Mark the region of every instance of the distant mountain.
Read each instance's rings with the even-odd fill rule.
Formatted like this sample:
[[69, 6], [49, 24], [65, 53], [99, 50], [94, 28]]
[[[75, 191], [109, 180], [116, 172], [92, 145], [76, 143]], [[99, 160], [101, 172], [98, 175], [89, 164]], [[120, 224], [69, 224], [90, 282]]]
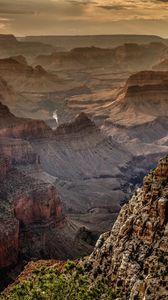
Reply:
[[129, 43], [123, 44], [112, 49], [108, 48], [105, 49], [96, 47], [85, 47], [75, 48], [67, 52], [59, 52], [53, 53], [49, 55], [41, 55], [36, 58], [34, 62], [34, 65], [40, 64], [47, 69], [54, 71], [55, 70], [80, 70], [87, 69], [92, 70], [95, 68], [111, 68], [111, 70], [121, 72], [134, 72], [147, 69], [151, 69], [153, 65], [157, 63], [162, 55], [166, 51], [167, 47], [164, 43], [153, 42], [149, 44], [143, 44]]
[[115, 34], [117, 35], [99, 35], [77, 36], [28, 36], [20, 38], [19, 39], [20, 41], [31, 42], [37, 42], [46, 43], [51, 45], [55, 47], [62, 47], [67, 49], [68, 50], [75, 48], [82, 47], [90, 47], [92, 46], [106, 48], [110, 48], [119, 46], [125, 43], [129, 43], [146, 44], [154, 42], [167, 43], [167, 40], [164, 39], [158, 36], [152, 35], [119, 35]]
[[32, 67], [28, 65], [24, 56], [14, 56], [16, 57], [12, 57], [1, 59], [0, 60], [0, 74], [16, 91], [21, 92], [33, 92], [42, 91], [40, 92], [55, 91], [56, 89], [56, 85], [59, 81], [58, 77], [54, 75], [49, 74], [40, 66]]
[[50, 45], [45, 44], [38, 42], [30, 42], [32, 43], [25, 42], [21, 42], [17, 40], [15, 36], [11, 34], [11, 35], [0, 34], [0, 58], [2, 58], [10, 56], [21, 55], [25, 55], [30, 59], [40, 54], [48, 54], [55, 50], [55, 48]]

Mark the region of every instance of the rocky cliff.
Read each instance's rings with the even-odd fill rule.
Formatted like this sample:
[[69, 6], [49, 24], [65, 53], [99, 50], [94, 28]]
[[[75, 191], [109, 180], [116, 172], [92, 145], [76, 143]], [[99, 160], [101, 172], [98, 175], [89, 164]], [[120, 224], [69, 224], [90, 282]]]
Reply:
[[128, 203], [121, 210], [111, 232], [103, 234], [99, 239], [97, 243], [94, 251], [84, 265], [91, 270], [90, 272], [94, 278], [101, 274], [109, 279], [110, 283], [116, 290], [120, 290], [125, 295], [123, 299], [131, 300], [135, 299], [144, 300], [150, 300], [167, 299], [168, 295], [167, 285], [168, 279], [168, 156], [159, 161], [157, 168], [149, 173], [144, 179], [143, 187], [139, 188]]
[[135, 74], [131, 75], [126, 84], [124, 88], [119, 90], [117, 100], [113, 101], [110, 108], [111, 112], [110, 116], [114, 123], [126, 126], [131, 126], [146, 123], [153, 120], [158, 117], [165, 116], [167, 117], [168, 105], [168, 72], [150, 71], [142, 71]]

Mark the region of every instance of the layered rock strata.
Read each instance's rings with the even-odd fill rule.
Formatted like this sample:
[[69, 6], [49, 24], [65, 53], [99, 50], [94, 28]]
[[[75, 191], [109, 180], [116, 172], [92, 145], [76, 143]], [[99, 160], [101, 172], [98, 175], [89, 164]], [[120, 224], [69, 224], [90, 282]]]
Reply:
[[168, 156], [160, 160], [156, 169], [150, 172], [144, 179], [143, 187], [138, 189], [131, 199], [128, 204], [124, 205], [111, 231], [101, 236], [97, 243], [94, 251], [86, 262], [85, 267], [91, 269], [92, 277], [96, 277], [101, 274], [109, 279], [112, 286], [123, 292], [123, 299], [131, 300], [140, 299], [152, 300], [167, 299], [168, 295], [167, 285], [168, 279]]
[[125, 127], [133, 126], [137, 126], [143, 124], [148, 123], [154, 120], [159, 117], [168, 117], [167, 110], [168, 112], [168, 72], [143, 71], [135, 74], [131, 75], [126, 84], [124, 88], [119, 90], [116, 100], [112, 102], [111, 106], [109, 106], [110, 112], [110, 118], [112, 122], [121, 126], [127, 126]]

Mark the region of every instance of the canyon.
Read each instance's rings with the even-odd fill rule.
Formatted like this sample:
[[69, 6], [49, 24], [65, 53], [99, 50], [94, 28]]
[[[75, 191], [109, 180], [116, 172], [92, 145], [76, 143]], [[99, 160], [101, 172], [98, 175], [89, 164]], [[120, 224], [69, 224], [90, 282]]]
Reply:
[[[78, 46], [79, 40], [64, 40], [58, 49], [55, 37], [18, 38], [0, 35], [0, 187], [0, 268], [8, 280], [1, 283], [1, 289], [16, 276], [28, 261], [40, 259], [75, 259], [91, 253], [98, 238], [104, 232], [108, 232], [115, 221], [114, 229], [127, 221], [133, 210], [138, 219], [140, 213], [131, 207], [137, 204], [141, 209], [156, 210], [151, 199], [151, 206], [147, 208], [143, 201], [149, 196], [144, 187], [134, 192], [142, 183], [144, 176], [156, 166], [158, 160], [168, 154], [168, 72], [167, 65], [162, 63], [167, 58], [167, 40], [156, 37], [125, 37], [125, 44], [120, 44], [120, 37], [110, 42], [108, 37], [101, 47], [93, 38], [94, 45], [90, 44], [90, 39], [83, 38], [84, 47]], [[102, 259], [107, 254], [97, 245], [90, 257], [92, 268], [96, 270], [99, 261], [101, 271], [107, 263]], [[157, 183], [155, 178], [163, 175], [162, 165], [167, 171], [167, 158], [160, 163], [152, 180], [159, 185], [164, 185], [161, 177]], [[138, 286], [138, 273], [136, 279], [124, 287], [124, 292], [134, 294], [134, 285]], [[116, 241], [113, 241], [113, 233], [109, 234], [111, 243], [117, 248], [119, 244], [117, 237], [120, 233], [116, 228]], [[107, 278], [114, 269], [111, 262], [107, 268]], [[106, 246], [106, 234], [97, 242]], [[159, 216], [164, 214], [162, 203], [158, 202], [160, 206]], [[58, 114], [58, 124], [53, 118], [53, 111]], [[166, 221], [162, 222], [161, 231], [162, 235]], [[133, 275], [132, 264], [128, 277]], [[115, 268], [120, 268], [120, 258]], [[133, 193], [132, 201], [126, 204]], [[153, 182], [149, 188], [153, 191]], [[125, 237], [128, 231], [123, 231]]]
[[[86, 231], [85, 238], [80, 234], [81, 228], [85, 229], [80, 223], [74, 222], [65, 216], [63, 211], [60, 197], [55, 185], [55, 178], [46, 173], [41, 166], [40, 157], [34, 151], [28, 139], [34, 139], [38, 136], [44, 138], [51, 131], [43, 121], [37, 121], [18, 118], [11, 114], [7, 107], [0, 103], [0, 201], [0, 239], [1, 243], [0, 250], [0, 269], [6, 271], [6, 283], [8, 276], [8, 269], [17, 264], [21, 267], [25, 262], [34, 257], [39, 258], [44, 257], [48, 258], [57, 257], [64, 259], [68, 257], [73, 258], [78, 256], [84, 251], [85, 254], [92, 249], [91, 241], [87, 243], [87, 237], [91, 233]], [[1, 288], [3, 285], [3, 280], [1, 280]]]

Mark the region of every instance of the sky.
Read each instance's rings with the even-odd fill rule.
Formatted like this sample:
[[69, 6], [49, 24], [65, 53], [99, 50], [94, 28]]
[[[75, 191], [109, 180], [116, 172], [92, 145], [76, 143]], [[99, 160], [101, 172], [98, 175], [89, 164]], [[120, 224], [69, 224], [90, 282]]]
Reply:
[[100, 34], [155, 34], [168, 38], [168, 0], [86, 0], [0, 0], [0, 33], [12, 33], [17, 36], [32, 35], [77, 35]]

